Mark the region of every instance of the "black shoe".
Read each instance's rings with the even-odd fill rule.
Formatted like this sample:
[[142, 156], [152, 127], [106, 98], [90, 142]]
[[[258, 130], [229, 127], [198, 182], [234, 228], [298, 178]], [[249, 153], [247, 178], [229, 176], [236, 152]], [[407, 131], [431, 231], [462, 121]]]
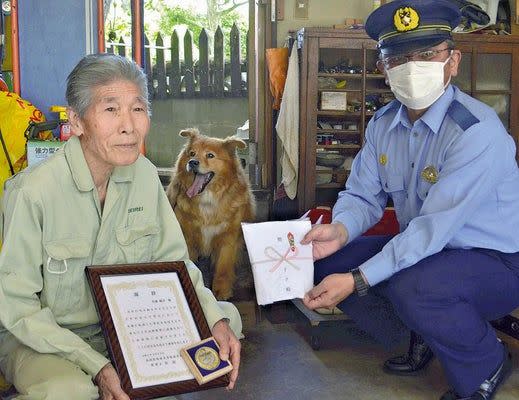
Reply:
[[383, 369], [386, 373], [406, 376], [409, 375], [415, 375], [429, 364], [433, 357], [432, 351], [419, 335], [414, 332], [411, 332], [410, 346], [407, 354], [391, 358], [385, 361]]
[[446, 392], [439, 400], [489, 400], [493, 398], [498, 388], [509, 376], [512, 370], [512, 364], [511, 355], [506, 346], [503, 343], [504, 349], [504, 361], [492, 375], [482, 383], [477, 391], [468, 397], [462, 397], [456, 394], [456, 392], [452, 389]]

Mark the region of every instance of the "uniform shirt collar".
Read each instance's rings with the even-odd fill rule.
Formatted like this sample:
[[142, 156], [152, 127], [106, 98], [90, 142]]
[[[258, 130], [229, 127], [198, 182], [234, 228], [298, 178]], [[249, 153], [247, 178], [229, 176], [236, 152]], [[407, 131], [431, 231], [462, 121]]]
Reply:
[[435, 133], [439, 133], [438, 132], [444, 119], [448, 109], [454, 97], [454, 91], [453, 86], [449, 84], [445, 91], [442, 95], [426, 112], [420, 119]]
[[[435, 101], [418, 121], [421, 121], [429, 127], [434, 133], [438, 132], [444, 119], [446, 113], [454, 97], [454, 90], [452, 85], [448, 85], [445, 91], [439, 99]], [[409, 130], [413, 128], [407, 114], [407, 109], [405, 105], [401, 104], [391, 123], [388, 130], [390, 131], [400, 124]]]
[[[81, 191], [89, 191], [94, 188], [94, 184], [92, 176], [87, 163], [78, 137], [72, 136], [68, 141], [64, 149], [66, 159], [68, 164], [74, 181], [77, 187]], [[125, 182], [132, 181], [134, 176], [135, 162], [132, 165], [126, 166], [115, 167], [113, 171], [110, 179], [116, 182]]]

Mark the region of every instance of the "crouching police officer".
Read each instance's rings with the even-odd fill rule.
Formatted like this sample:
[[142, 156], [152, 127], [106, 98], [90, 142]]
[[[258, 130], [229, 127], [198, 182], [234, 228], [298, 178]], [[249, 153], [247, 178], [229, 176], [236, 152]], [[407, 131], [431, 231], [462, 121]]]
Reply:
[[[396, 0], [375, 10], [366, 21], [367, 34], [378, 42], [380, 53], [378, 66], [384, 73], [396, 100], [379, 110], [368, 124], [363, 148], [355, 159], [349, 178], [334, 207], [332, 224], [315, 226], [306, 236], [304, 242], [313, 242], [317, 286], [306, 295], [304, 301], [309, 309], [338, 306], [374, 336], [379, 336], [384, 322], [394, 330], [402, 323], [414, 332], [408, 354], [385, 361], [385, 370], [391, 373], [412, 374], [425, 367], [434, 355], [440, 360], [451, 387], [440, 399], [490, 399], [511, 370], [510, 354], [489, 322], [507, 314], [519, 306], [519, 237], [516, 232], [519, 225], [519, 170], [515, 159], [516, 147], [494, 110], [464, 93], [449, 82], [457, 73], [462, 54], [454, 48], [450, 32], [460, 21], [459, 9], [446, 0]], [[358, 237], [380, 219], [389, 197], [393, 200], [401, 232], [393, 237]]]

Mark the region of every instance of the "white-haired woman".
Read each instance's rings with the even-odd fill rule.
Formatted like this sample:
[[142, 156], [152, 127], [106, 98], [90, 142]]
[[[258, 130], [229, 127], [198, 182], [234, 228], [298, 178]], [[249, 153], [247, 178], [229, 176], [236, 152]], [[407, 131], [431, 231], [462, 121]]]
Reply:
[[55, 155], [36, 167], [24, 171], [7, 182], [4, 200], [4, 234], [0, 262], [0, 369], [21, 395], [16, 399], [88, 400], [96, 398], [122, 400], [130, 399], [122, 390], [115, 370], [106, 357], [106, 347], [100, 330], [98, 318], [84, 272], [85, 265], [184, 260], [211, 330], [221, 347], [221, 356], [230, 358], [235, 368], [231, 376], [229, 388], [233, 387], [237, 378], [240, 358], [240, 344], [237, 338], [241, 331], [241, 320], [236, 308], [229, 303], [218, 303], [210, 291], [204, 287], [200, 271], [188, 260], [188, 252], [178, 223], [166, 197], [154, 167], [139, 151], [150, 128], [150, 117], [146, 76], [134, 62], [115, 55], [99, 54], [85, 56], [68, 76], [66, 96], [69, 107], [68, 112], [74, 135]]

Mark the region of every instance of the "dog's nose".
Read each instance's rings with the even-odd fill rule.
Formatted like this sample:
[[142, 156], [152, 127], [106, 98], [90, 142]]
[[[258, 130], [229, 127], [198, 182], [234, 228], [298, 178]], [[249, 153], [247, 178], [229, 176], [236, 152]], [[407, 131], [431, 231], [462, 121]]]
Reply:
[[199, 166], [199, 161], [195, 159], [190, 159], [188, 163], [188, 164], [191, 169], [195, 168]]

